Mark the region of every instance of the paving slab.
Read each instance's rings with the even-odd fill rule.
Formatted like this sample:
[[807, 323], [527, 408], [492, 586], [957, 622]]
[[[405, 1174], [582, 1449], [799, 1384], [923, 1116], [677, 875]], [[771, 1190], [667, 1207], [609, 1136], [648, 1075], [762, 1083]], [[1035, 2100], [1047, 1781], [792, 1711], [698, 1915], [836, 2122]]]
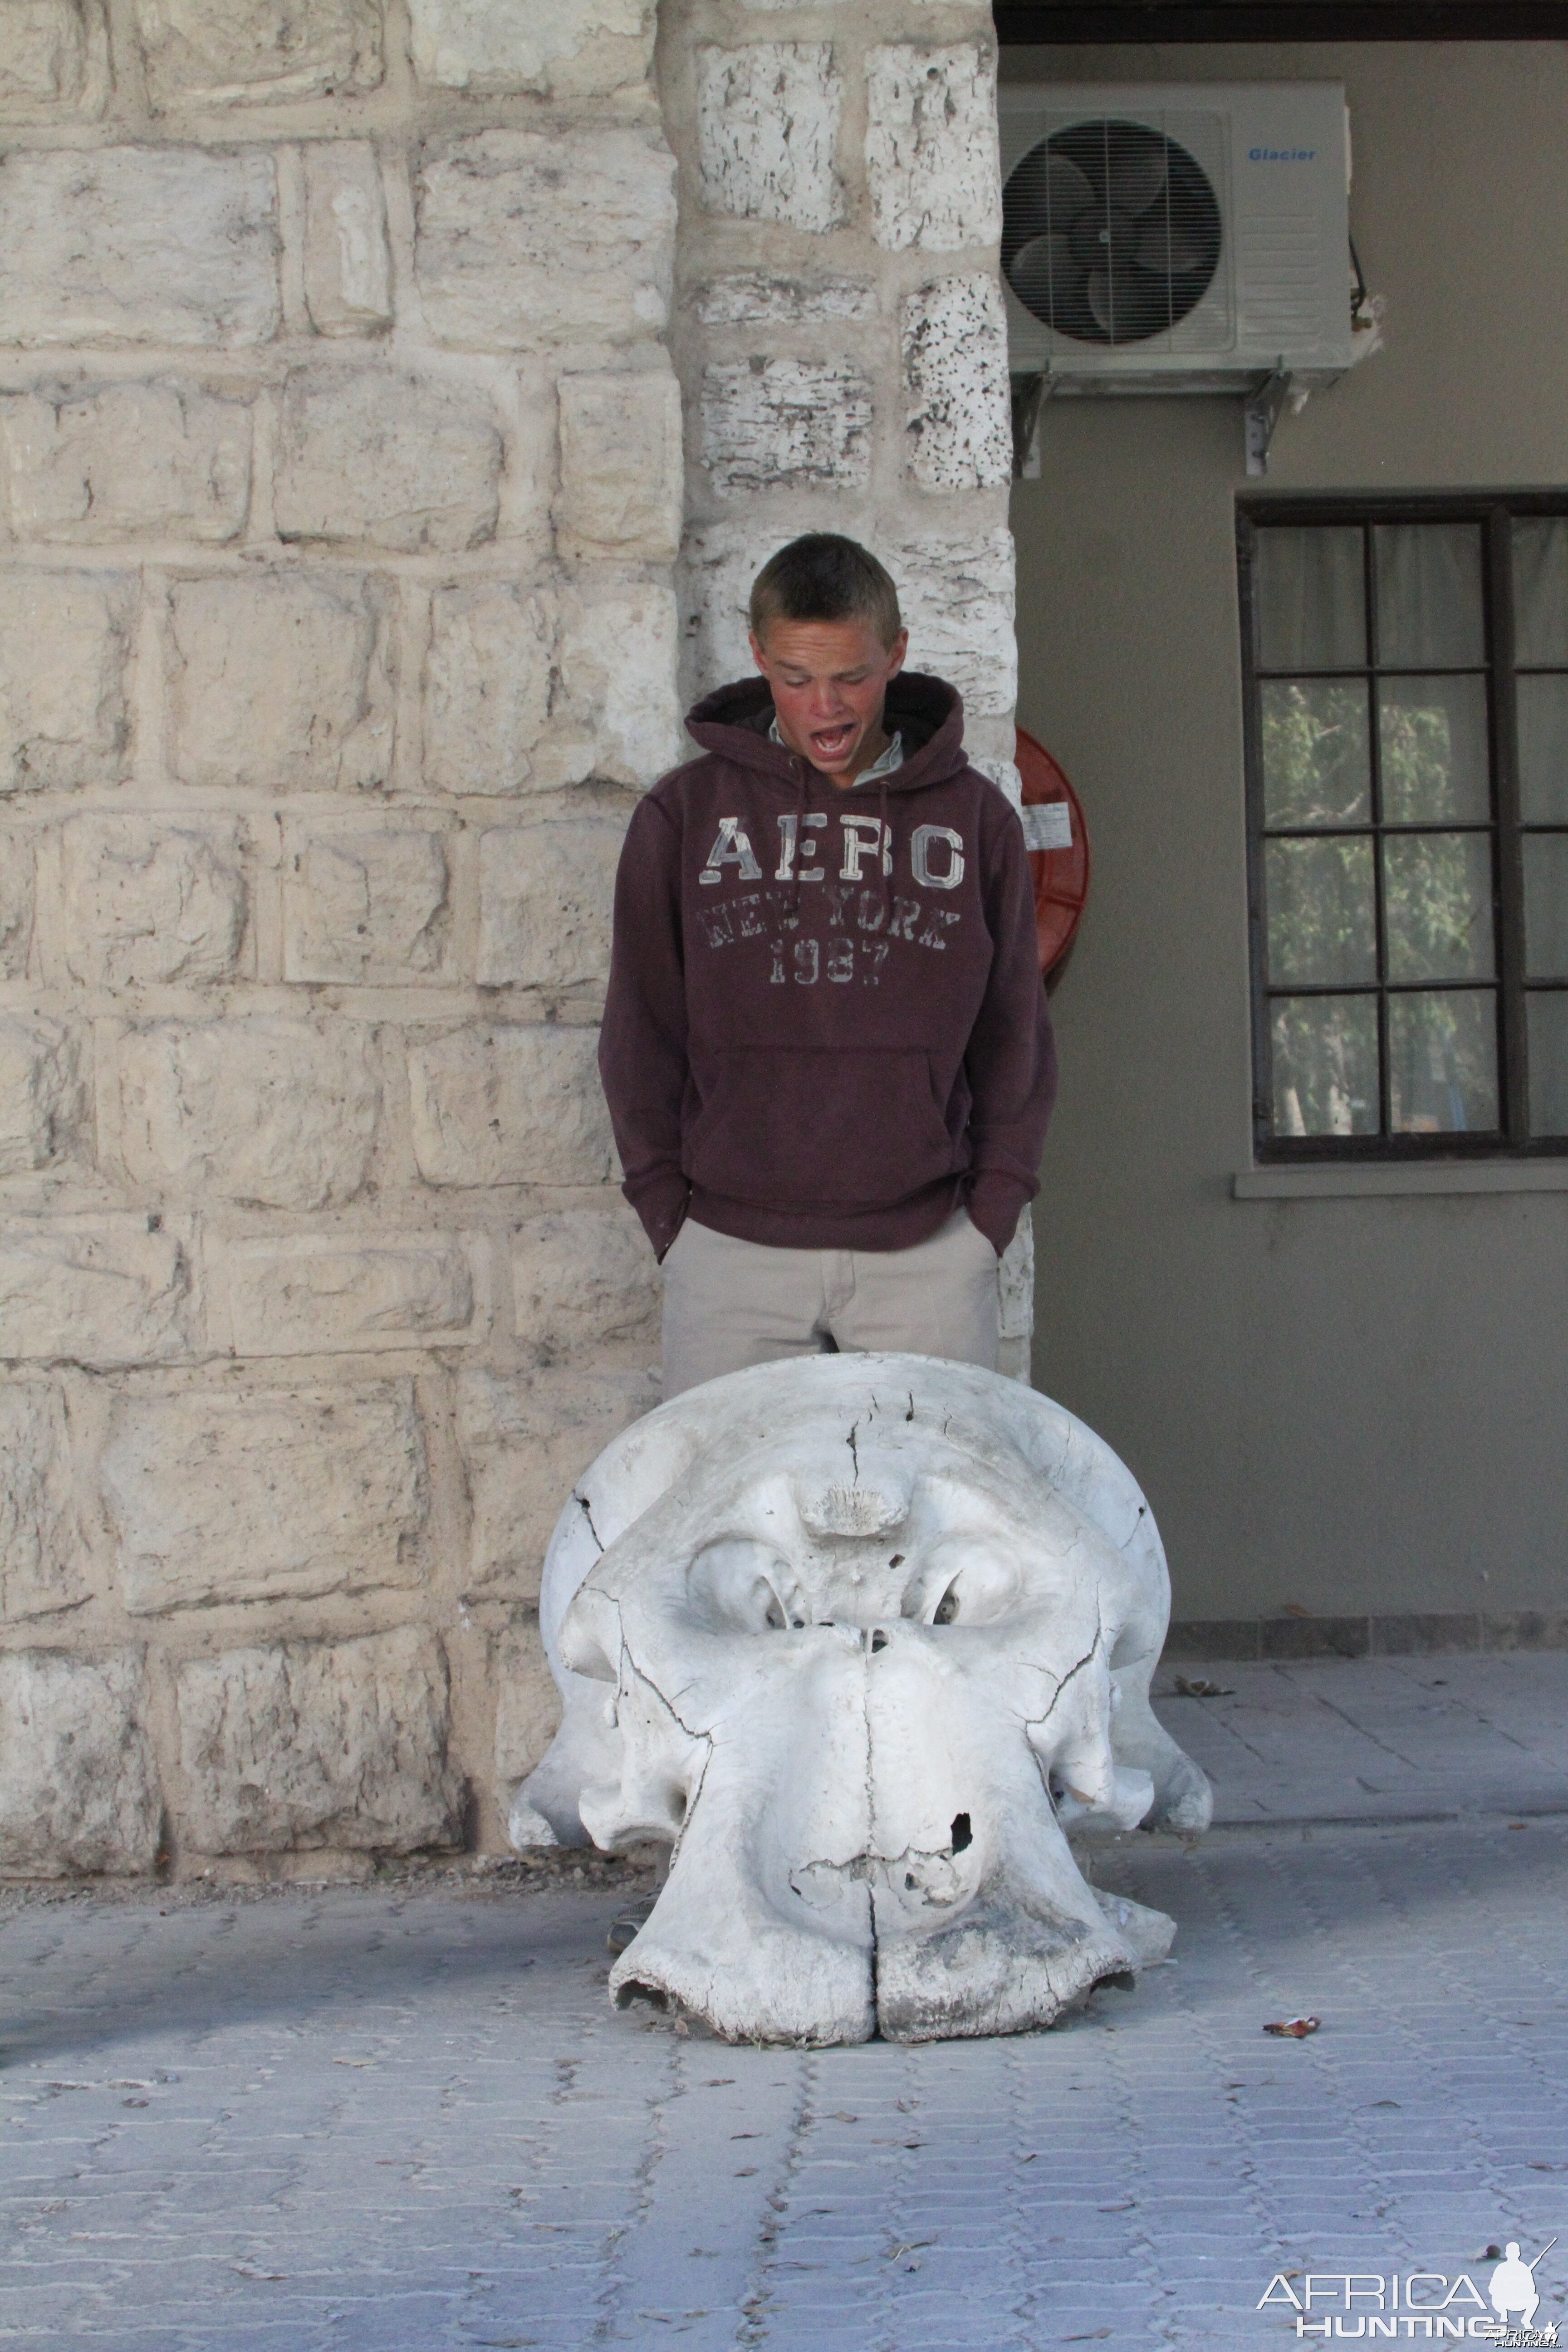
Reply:
[[[1095, 1875], [1178, 1919], [1173, 1959], [1047, 2033], [967, 2042], [809, 2053], [725, 2044], [607, 2001], [605, 1933], [626, 1882], [574, 1883], [567, 1868], [417, 1874], [371, 1888], [13, 1890], [0, 1896], [0, 2346], [128, 2352], [560, 2352], [673, 2344], [696, 2352], [1028, 2352], [1067, 2344], [1262, 2348], [1292, 2341], [1310, 2279], [1314, 2319], [1346, 2310], [1339, 2280], [1362, 2274], [1348, 2333], [1398, 2273], [1400, 2339], [1431, 2340], [1404, 2301], [1414, 2271], [1470, 2316], [1508, 2239], [1543, 2257], [1538, 2321], [1568, 2320], [1568, 1688], [1559, 1659], [1533, 1655], [1179, 1668], [1233, 1695], [1160, 1701], [1170, 1726], [1217, 1776], [1224, 1823], [1202, 1842], [1130, 1834], [1093, 1849]], [[1301, 2042], [1266, 2036], [1265, 2023], [1310, 2012], [1321, 2028]]]
[[1530, 1814], [1568, 1811], [1568, 1651], [1302, 1662], [1182, 1664], [1162, 1667], [1154, 1685], [1160, 1717], [1212, 1780], [1218, 1822], [1460, 1818], [1500, 1811]]

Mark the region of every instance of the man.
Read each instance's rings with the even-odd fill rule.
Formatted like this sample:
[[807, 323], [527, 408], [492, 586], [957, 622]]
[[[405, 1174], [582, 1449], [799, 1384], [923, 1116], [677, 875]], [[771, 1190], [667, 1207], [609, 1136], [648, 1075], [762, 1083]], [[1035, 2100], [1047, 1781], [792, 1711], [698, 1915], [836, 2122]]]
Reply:
[[1057, 1077], [1022, 829], [1003, 795], [963, 758], [960, 696], [942, 681], [902, 672], [907, 642], [892, 579], [868, 551], [837, 534], [809, 534], [765, 564], [751, 594], [751, 646], [760, 677], [717, 691], [687, 721], [704, 755], [661, 780], [635, 813], [620, 861], [600, 1067], [631, 1200], [665, 1267], [665, 1394], [744, 1366], [830, 1348], [909, 1349], [995, 1367], [998, 1262], [1032, 1193]]

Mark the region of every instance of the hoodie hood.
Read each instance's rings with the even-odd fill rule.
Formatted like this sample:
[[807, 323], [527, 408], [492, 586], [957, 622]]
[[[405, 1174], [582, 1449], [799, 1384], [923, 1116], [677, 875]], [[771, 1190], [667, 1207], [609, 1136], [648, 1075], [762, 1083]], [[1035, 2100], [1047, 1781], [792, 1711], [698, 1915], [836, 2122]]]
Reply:
[[[902, 765], [880, 779], [861, 779], [837, 791], [901, 794], [952, 779], [968, 765], [963, 748], [963, 702], [957, 690], [942, 679], [906, 670], [891, 680], [882, 719], [888, 734], [900, 733], [905, 752]], [[755, 676], [716, 689], [697, 704], [686, 720], [688, 732], [702, 750], [737, 762], [793, 794], [799, 791], [804, 775], [816, 772], [785, 748], [768, 740], [775, 709], [766, 679]]]

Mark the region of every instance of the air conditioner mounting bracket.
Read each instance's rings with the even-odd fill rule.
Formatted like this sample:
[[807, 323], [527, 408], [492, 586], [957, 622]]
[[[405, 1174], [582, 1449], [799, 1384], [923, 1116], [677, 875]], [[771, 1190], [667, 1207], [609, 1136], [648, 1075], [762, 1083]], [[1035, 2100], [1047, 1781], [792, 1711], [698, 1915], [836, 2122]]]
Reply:
[[1259, 380], [1246, 396], [1244, 409], [1244, 431], [1247, 476], [1256, 478], [1267, 475], [1268, 454], [1275, 428], [1292, 388], [1291, 378], [1281, 359], [1274, 370]]

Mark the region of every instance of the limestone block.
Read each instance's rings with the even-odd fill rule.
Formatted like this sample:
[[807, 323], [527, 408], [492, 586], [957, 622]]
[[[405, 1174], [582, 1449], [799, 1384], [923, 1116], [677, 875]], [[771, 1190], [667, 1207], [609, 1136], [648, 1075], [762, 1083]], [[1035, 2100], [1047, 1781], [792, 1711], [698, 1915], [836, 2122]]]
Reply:
[[25, 121], [100, 110], [108, 87], [108, 40], [101, 0], [0, 0], [0, 121]]
[[305, 200], [304, 268], [306, 303], [313, 327], [323, 336], [360, 335], [376, 332], [393, 323], [393, 290], [384, 196], [374, 147], [366, 141], [310, 142], [303, 151]]
[[849, 361], [777, 360], [710, 365], [704, 372], [701, 394], [701, 459], [721, 498], [777, 486], [860, 488], [868, 478], [872, 404], [870, 383]]
[[518, 1783], [540, 1761], [561, 1720], [561, 1701], [547, 1664], [537, 1620], [529, 1620], [504, 1629], [494, 1640], [491, 1650], [491, 1672], [497, 1693], [494, 1755], [497, 1792], [502, 1810], [508, 1810]]
[[133, 1180], [153, 1186], [208, 1192], [231, 1200], [313, 1211], [349, 1201], [362, 1192], [369, 1174], [377, 1125], [381, 1085], [371, 1032], [340, 1019], [321, 1026], [269, 1014], [246, 1020], [154, 1026], [128, 1033], [118, 1046], [122, 1156]]
[[327, 1390], [271, 1393], [209, 1386], [166, 1395], [123, 1395], [117, 1399], [100, 1470], [124, 1604], [135, 1615], [210, 1605], [417, 1586], [425, 1572], [418, 1554], [429, 1508], [424, 1437], [411, 1381], [398, 1380]]
[[169, 1361], [190, 1352], [197, 1325], [190, 1233], [184, 1222], [125, 1214], [10, 1220], [0, 1234], [0, 1329], [5, 1356], [14, 1360], [68, 1360], [104, 1366]]
[[578, 591], [525, 593], [507, 583], [469, 583], [441, 590], [433, 598], [431, 636], [425, 674], [425, 773], [429, 783], [451, 793], [495, 795], [551, 790], [597, 775], [609, 781], [647, 784], [679, 757], [679, 715], [675, 687], [677, 613], [673, 593], [661, 583], [629, 580]]
[[555, 1370], [508, 1375], [477, 1370], [463, 1374], [458, 1389], [458, 1431], [472, 1505], [468, 1590], [473, 1593], [503, 1592], [524, 1601], [537, 1596], [542, 1559], [552, 1530], [576, 1478], [605, 1444], [658, 1402], [657, 1375], [621, 1370], [575, 1374]]
[[481, 988], [511, 985], [558, 989], [607, 981], [615, 874], [625, 827], [612, 818], [583, 817], [485, 832], [479, 843], [480, 922], [476, 976]]
[[1015, 761], [999, 757], [971, 754], [971, 763], [995, 783], [1011, 806], [1022, 815], [1022, 777]]
[[79, 1034], [56, 1020], [0, 1013], [0, 1175], [14, 1175], [46, 1169], [71, 1156], [78, 1147], [88, 1113]]
[[395, 713], [390, 586], [342, 574], [281, 571], [252, 576], [222, 576], [177, 582], [174, 587], [171, 694], [175, 774], [187, 783], [253, 786], [270, 791], [366, 789], [385, 782], [392, 761]]
[[0, 1384], [0, 1621], [16, 1622], [78, 1607], [89, 1592], [83, 1571], [83, 1537], [73, 1503], [69, 1441], [64, 1395], [58, 1389], [39, 1381]]
[[704, 47], [698, 49], [698, 146], [703, 205], [712, 213], [776, 222], [816, 233], [831, 229], [844, 220], [843, 193], [834, 167], [842, 104], [842, 89], [830, 43], [767, 42], [735, 49]]
[[723, 684], [755, 674], [748, 641], [750, 590], [759, 570], [782, 541], [784, 531], [749, 520], [694, 526], [687, 531], [682, 562], [682, 604], [686, 698], [693, 701]]
[[162, 1805], [153, 1754], [142, 1720], [143, 1681], [141, 1652], [128, 1648], [94, 1660], [47, 1650], [16, 1651], [0, 1657], [0, 1874], [46, 1879], [100, 1874], [123, 1875], [152, 1871], [159, 1847]]
[[661, 582], [632, 582], [563, 594], [559, 664], [567, 703], [563, 732], [570, 742], [573, 728], [591, 747], [585, 774], [646, 788], [685, 755], [676, 686], [678, 613], [674, 592]]
[[517, 1335], [545, 1359], [576, 1347], [654, 1334], [663, 1286], [654, 1255], [639, 1220], [626, 1204], [601, 1209], [553, 1212], [524, 1221], [513, 1231], [510, 1257], [514, 1325]]
[[176, 1683], [181, 1761], [186, 1792], [180, 1822], [187, 1844], [198, 1852], [221, 1853], [330, 1847], [403, 1853], [459, 1842], [463, 1784], [448, 1765], [449, 1696], [446, 1656], [434, 1633], [413, 1626], [331, 1643], [294, 1642], [235, 1650], [182, 1666]]
[[658, 133], [592, 124], [553, 131], [491, 130], [458, 139], [429, 152], [416, 182], [416, 271], [430, 330], [438, 341], [469, 349], [525, 348], [559, 340], [641, 341], [665, 327], [670, 297], [675, 214], [674, 162]]
[[871, 49], [867, 61], [868, 125], [865, 148], [875, 236], [883, 247], [942, 251], [994, 244], [1001, 235], [1001, 194], [994, 48], [971, 42], [940, 49], [900, 44]]
[[1016, 1231], [999, 1262], [999, 1336], [1004, 1339], [1021, 1341], [1026, 1346], [1032, 1335], [1035, 1286], [1035, 1256], [1033, 1219], [1027, 1212], [1020, 1217]]
[[131, 652], [135, 601], [134, 583], [122, 574], [10, 572], [0, 578], [0, 794], [110, 783], [121, 781], [129, 730], [124, 674]]
[[790, 325], [858, 320], [876, 316], [878, 304], [876, 288], [868, 282], [844, 278], [807, 280], [760, 270], [731, 273], [713, 279], [700, 289], [696, 299], [700, 322], [711, 326], [741, 324]]
[[226, 1285], [233, 1347], [244, 1356], [293, 1355], [464, 1345], [481, 1335], [473, 1241], [458, 1234], [420, 1234], [369, 1237], [312, 1234], [228, 1241], [219, 1253]]
[[32, 840], [23, 834], [0, 831], [0, 981], [23, 978], [26, 972], [32, 940], [35, 897], [35, 855]]
[[130, 342], [181, 347], [248, 345], [269, 341], [279, 321], [276, 183], [270, 154], [182, 147], [122, 147], [95, 150], [10, 150], [0, 161], [0, 341], [16, 343]]
[[524, 593], [513, 585], [486, 582], [452, 586], [435, 594], [424, 685], [425, 772], [427, 782], [452, 793], [500, 794], [526, 788], [547, 789], [577, 777], [562, 774], [548, 759], [536, 763], [536, 754], [550, 727], [552, 659], [556, 635], [555, 600], [546, 593]]
[[683, 488], [680, 392], [672, 372], [643, 372], [562, 377], [559, 386], [562, 492], [556, 509], [558, 551], [570, 559], [614, 553], [629, 561], [672, 562], [679, 543]]
[[248, 907], [242, 830], [237, 819], [141, 814], [129, 816], [86, 816], [69, 821], [62, 830], [61, 878], [66, 961], [74, 977], [91, 985], [116, 989], [143, 983], [207, 984], [233, 978], [239, 970]]
[[309, 368], [290, 374], [284, 394], [275, 495], [278, 530], [284, 541], [363, 542], [398, 551], [466, 550], [493, 538], [498, 513], [502, 444], [491, 403], [480, 394], [379, 369], [347, 373]]
[[1016, 649], [1014, 633], [1014, 549], [1010, 531], [1001, 526], [986, 534], [951, 539], [921, 538], [886, 550], [884, 558], [899, 587], [902, 612], [910, 633], [910, 667], [942, 677], [959, 688], [968, 711], [979, 718], [1011, 712], [1016, 697]]
[[1013, 452], [1006, 325], [1000, 287], [993, 278], [973, 275], [948, 278], [921, 289], [903, 303], [901, 323], [910, 473], [925, 488], [940, 490], [1005, 487], [1012, 478]]
[[475, 1187], [510, 1184], [576, 1185], [605, 1182], [611, 1174], [612, 1145], [608, 1118], [595, 1073], [596, 1030], [550, 1025], [463, 1029], [431, 1039], [410, 1051], [409, 1066], [413, 1145], [419, 1173], [430, 1184]]
[[284, 972], [289, 981], [385, 983], [446, 978], [450, 917], [448, 861], [444, 838], [437, 832], [388, 828], [373, 831], [320, 832], [301, 837], [288, 861], [284, 888]]
[[378, 0], [136, 0], [136, 20], [150, 93], [155, 106], [244, 104], [349, 94], [374, 88], [382, 79], [382, 10]]
[[411, 0], [414, 64], [420, 79], [429, 84], [488, 95], [523, 90], [561, 100], [579, 96], [605, 97], [646, 84], [651, 69], [654, 29], [654, 0], [553, 0], [544, 8], [535, 0]]
[[46, 390], [0, 400], [0, 429], [8, 460], [11, 523], [16, 537], [68, 542], [173, 536], [217, 544], [234, 539], [244, 527], [248, 505], [251, 457], [251, 412], [244, 402], [209, 396], [189, 384], [163, 381]]

